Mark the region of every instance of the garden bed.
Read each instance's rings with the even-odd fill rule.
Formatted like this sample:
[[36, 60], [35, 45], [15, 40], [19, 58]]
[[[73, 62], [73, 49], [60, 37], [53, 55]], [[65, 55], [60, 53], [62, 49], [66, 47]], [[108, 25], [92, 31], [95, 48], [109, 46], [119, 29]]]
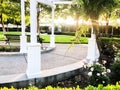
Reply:
[[4, 46], [0, 46], [0, 52], [19, 52], [20, 51], [20, 47], [19, 46], [15, 46], [8, 45]]

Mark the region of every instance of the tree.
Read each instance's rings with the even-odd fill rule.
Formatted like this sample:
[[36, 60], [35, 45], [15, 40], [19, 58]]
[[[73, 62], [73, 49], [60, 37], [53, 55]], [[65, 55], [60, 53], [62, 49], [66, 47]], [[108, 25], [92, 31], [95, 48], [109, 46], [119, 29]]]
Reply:
[[16, 22], [14, 21], [20, 21], [20, 5], [17, 0], [1, 0], [0, 3], [0, 22], [2, 25], [3, 34], [7, 33], [6, 32], [4, 24], [4, 22], [7, 22], [7, 20], [14, 20], [13, 24], [14, 23]]
[[[82, 0], [82, 2], [83, 10], [86, 16], [91, 20], [93, 31], [94, 35], [95, 33], [97, 37], [98, 35], [98, 21], [97, 21], [99, 17], [102, 13], [105, 13], [108, 9], [109, 11], [111, 7], [115, 7], [116, 4], [117, 6], [118, 0]], [[80, 4], [81, 0], [77, 0], [78, 4], [82, 5], [81, 4], [81, 2]]]
[[[108, 29], [110, 28], [108, 26], [109, 26], [109, 20], [110, 20], [110, 18], [116, 17], [117, 15], [113, 15], [115, 11], [116, 12], [116, 10], [118, 8], [119, 5], [119, 2], [116, 1], [114, 0], [112, 2], [108, 2], [109, 4], [107, 6], [102, 9], [105, 11], [102, 13], [102, 15], [106, 22], [106, 30], [105, 30], [105, 34], [108, 35]], [[110, 3], [112, 3], [111, 5]], [[113, 3], [112, 3], [113, 2]]]
[[76, 21], [76, 32], [79, 28], [78, 27], [78, 22], [81, 15], [82, 17], [83, 13], [82, 9], [83, 11], [82, 7], [82, 3], [83, 2], [79, 1], [79, 4], [75, 2], [78, 0], [75, 0], [71, 6], [70, 11], [72, 11], [72, 15], [73, 13]]
[[50, 14], [51, 10], [52, 11], [50, 6], [42, 4], [43, 3], [38, 3], [37, 6], [37, 31], [40, 35], [40, 26], [41, 22], [40, 24], [40, 18], [46, 17], [45, 16]]

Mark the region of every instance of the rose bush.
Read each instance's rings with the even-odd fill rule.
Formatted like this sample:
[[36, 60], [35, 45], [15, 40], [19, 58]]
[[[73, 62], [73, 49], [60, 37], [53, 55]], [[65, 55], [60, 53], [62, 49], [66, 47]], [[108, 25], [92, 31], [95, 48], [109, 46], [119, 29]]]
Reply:
[[87, 66], [83, 66], [86, 68], [84, 69], [88, 71], [89, 80], [89, 84], [94, 86], [98, 86], [99, 84], [103, 84], [104, 86], [110, 83], [109, 73], [112, 71], [110, 69], [106, 69], [106, 67], [105, 67], [101, 64], [97, 62], [94, 63], [90, 65], [88, 64], [85, 65]]

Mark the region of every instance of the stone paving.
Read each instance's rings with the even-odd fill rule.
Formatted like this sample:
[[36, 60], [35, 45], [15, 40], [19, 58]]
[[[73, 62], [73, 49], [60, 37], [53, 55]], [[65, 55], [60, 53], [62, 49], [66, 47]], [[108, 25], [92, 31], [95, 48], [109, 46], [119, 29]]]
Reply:
[[[81, 60], [85, 59], [87, 54], [87, 45], [85, 44], [76, 44], [69, 49], [68, 49], [70, 46], [70, 44], [56, 44], [56, 48], [52, 51], [44, 53], [42, 53], [42, 55], [41, 66], [42, 70], [47, 70], [56, 68], [61, 67], [65, 67], [63, 66], [69, 65], [69, 66], [80, 61]], [[24, 73], [26, 72], [27, 64], [27, 56], [22, 54], [17, 55], [11, 54], [13, 55], [9, 54], [10, 55], [5, 54], [7, 55], [0, 55], [0, 76], [11, 75]], [[49, 44], [44, 43], [44, 46], [49, 46]], [[17, 42], [16, 45], [19, 45]]]

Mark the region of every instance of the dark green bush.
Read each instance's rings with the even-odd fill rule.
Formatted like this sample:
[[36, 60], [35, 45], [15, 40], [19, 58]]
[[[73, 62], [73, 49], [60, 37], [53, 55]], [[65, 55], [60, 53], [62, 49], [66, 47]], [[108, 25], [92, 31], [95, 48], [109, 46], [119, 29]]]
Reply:
[[97, 62], [96, 62], [92, 64], [87, 64], [86, 68], [87, 66], [87, 68], [84, 69], [88, 71], [89, 80], [89, 84], [95, 86], [99, 86], [97, 85], [101, 84], [105, 86], [110, 83], [110, 79], [108, 75], [109, 72], [110, 74], [110, 69], [106, 69], [103, 65]]
[[0, 46], [0, 52], [18, 52], [20, 49], [20, 47], [16, 46]]
[[120, 51], [116, 54], [114, 63], [111, 65], [112, 76], [110, 77], [112, 78], [114, 83], [117, 81], [120, 81], [120, 76], [119, 78], [120, 74]]
[[106, 60], [107, 63], [104, 65], [109, 68], [111, 63], [115, 62], [114, 61], [115, 54], [116, 52], [116, 48], [115, 50], [114, 45], [117, 43], [115, 42], [120, 43], [120, 38], [111, 38], [103, 37], [101, 38], [100, 39], [100, 43], [101, 49], [100, 53], [101, 53], [100, 61], [105, 60]]

